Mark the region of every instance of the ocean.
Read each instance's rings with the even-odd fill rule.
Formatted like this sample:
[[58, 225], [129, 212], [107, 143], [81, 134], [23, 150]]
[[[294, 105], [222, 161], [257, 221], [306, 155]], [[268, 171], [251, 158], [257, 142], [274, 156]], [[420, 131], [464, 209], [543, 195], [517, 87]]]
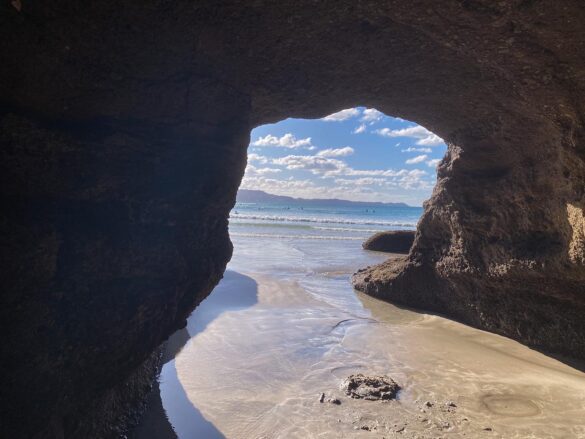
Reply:
[[376, 232], [390, 230], [407, 229], [414, 230], [423, 211], [422, 207], [394, 206], [357, 206], [350, 203], [333, 207], [325, 205], [315, 205], [305, 206], [301, 204], [261, 203], [236, 203], [230, 215], [230, 237], [248, 237], [278, 239], [349, 240], [362, 241]]

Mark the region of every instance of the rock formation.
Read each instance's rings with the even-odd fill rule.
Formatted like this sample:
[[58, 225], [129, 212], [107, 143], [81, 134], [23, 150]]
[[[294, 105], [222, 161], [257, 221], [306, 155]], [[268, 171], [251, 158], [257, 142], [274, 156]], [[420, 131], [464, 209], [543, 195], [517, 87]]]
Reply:
[[219, 281], [231, 253], [226, 221], [244, 170], [250, 128], [289, 117], [318, 117], [358, 104], [421, 123], [448, 141], [448, 152], [438, 169], [438, 182], [420, 223], [410, 256], [388, 269], [383, 282], [372, 276], [361, 288], [386, 299], [442, 312], [466, 322], [548, 350], [585, 358], [585, 237], [583, 215], [585, 204], [585, 140], [584, 136], [585, 58], [585, 11], [580, 0], [545, 2], [528, 0], [366, 1], [253, 0], [197, 1], [138, 0], [89, 2], [12, 0], [0, 3], [0, 98], [2, 281], [2, 373], [2, 437], [107, 437], [106, 430], [123, 421], [125, 385], [152, 371], [153, 353]]
[[375, 233], [362, 244], [363, 249], [369, 250], [393, 253], [408, 253], [414, 241], [415, 235], [415, 231], [403, 230], [396, 231], [388, 231]]
[[358, 399], [362, 399], [374, 401], [395, 399], [401, 388], [392, 378], [386, 376], [370, 375], [366, 375], [360, 374], [351, 375], [342, 382], [340, 388], [345, 394], [351, 398]]

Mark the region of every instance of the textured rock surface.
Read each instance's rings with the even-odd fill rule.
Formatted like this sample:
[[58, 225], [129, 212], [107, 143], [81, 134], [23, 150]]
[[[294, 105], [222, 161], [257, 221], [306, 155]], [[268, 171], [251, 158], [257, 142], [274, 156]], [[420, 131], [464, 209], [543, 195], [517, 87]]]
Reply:
[[348, 396], [355, 399], [362, 399], [374, 401], [379, 400], [388, 400], [395, 399], [400, 387], [394, 380], [386, 376], [372, 376], [361, 374], [351, 375], [343, 381], [340, 387], [343, 392]]
[[[374, 269], [382, 276], [356, 279], [358, 287], [386, 299], [444, 312], [464, 321], [546, 349], [585, 358], [585, 285], [583, 211], [585, 204], [585, 151], [583, 102], [585, 97], [585, 11], [580, 0], [549, 2], [517, 0], [496, 3], [486, 0], [404, 1], [147, 1], [17, 1], [0, 3], [0, 98], [2, 285], [0, 316], [2, 368], [2, 437], [63, 437], [77, 430], [90, 401], [99, 401], [128, 379], [217, 283], [231, 254], [226, 219], [244, 169], [250, 128], [287, 117], [318, 117], [354, 105], [364, 105], [420, 123], [443, 137], [450, 147], [438, 170], [438, 184], [426, 207], [411, 253], [398, 264]], [[116, 411], [104, 408], [104, 422]]]
[[391, 231], [379, 232], [373, 235], [362, 244], [363, 249], [369, 250], [393, 253], [408, 253], [414, 241], [415, 235], [414, 231], [400, 230], [402, 231]]

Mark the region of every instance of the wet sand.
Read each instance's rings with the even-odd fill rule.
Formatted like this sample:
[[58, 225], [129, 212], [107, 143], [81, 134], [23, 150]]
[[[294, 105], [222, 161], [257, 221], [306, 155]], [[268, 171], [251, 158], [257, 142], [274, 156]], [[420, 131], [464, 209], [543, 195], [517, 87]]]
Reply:
[[[403, 309], [353, 291], [347, 279], [356, 266], [375, 262], [385, 256], [363, 251], [351, 260], [342, 247], [325, 259], [320, 245], [312, 243], [267, 243], [260, 254], [254, 242], [241, 239], [236, 243], [236, 254], [225, 279], [189, 320], [183, 347], [174, 359], [166, 363], [161, 376], [160, 397], [167, 419], [178, 437], [279, 438], [394, 437], [409, 438], [585, 438], [585, 373], [503, 337], [477, 330], [444, 318]], [[371, 401], [349, 398], [338, 388], [345, 378], [354, 373], [389, 376], [401, 386], [397, 401]], [[342, 404], [326, 403], [328, 398], [338, 398]], [[275, 253], [282, 255], [285, 248], [287, 257], [271, 258]], [[325, 394], [324, 403], [319, 402], [321, 393]]]

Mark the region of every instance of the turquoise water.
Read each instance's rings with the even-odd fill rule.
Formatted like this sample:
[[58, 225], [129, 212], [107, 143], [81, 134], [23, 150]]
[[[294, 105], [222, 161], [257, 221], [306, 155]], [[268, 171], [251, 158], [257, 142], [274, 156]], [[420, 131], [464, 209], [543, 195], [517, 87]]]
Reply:
[[260, 203], [237, 203], [230, 215], [230, 236], [235, 237], [251, 237], [277, 239], [311, 239], [334, 240], [362, 240], [379, 231], [403, 229], [415, 229], [418, 221], [424, 210], [420, 207], [384, 206], [357, 206], [349, 204], [332, 207], [324, 205], [313, 205], [309, 206]]

